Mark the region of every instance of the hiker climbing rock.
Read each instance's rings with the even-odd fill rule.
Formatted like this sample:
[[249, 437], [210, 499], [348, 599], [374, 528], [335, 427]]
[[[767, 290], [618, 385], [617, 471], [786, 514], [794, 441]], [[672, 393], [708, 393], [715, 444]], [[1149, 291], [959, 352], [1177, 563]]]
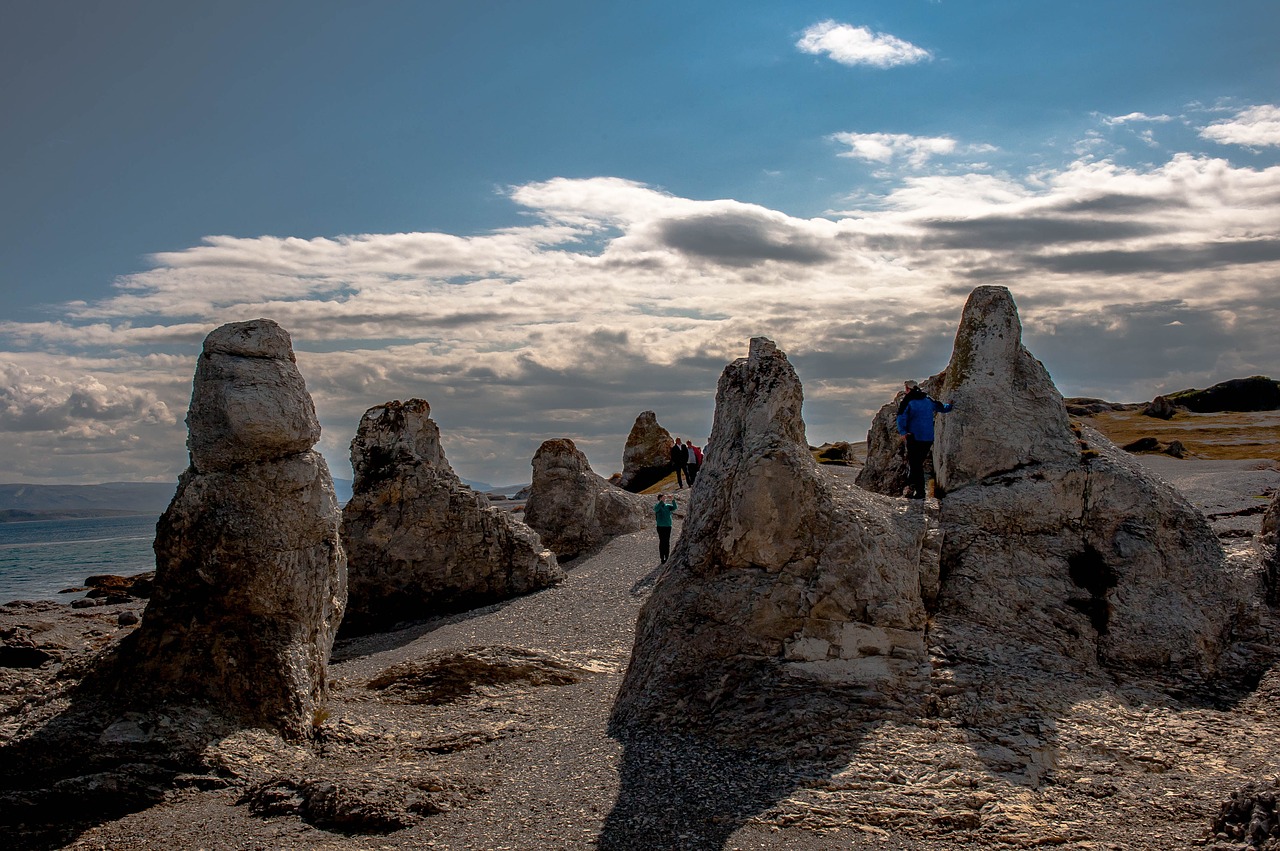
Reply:
[[931, 398], [912, 379], [903, 383], [906, 393], [898, 408], [897, 421], [897, 431], [903, 438], [906, 449], [909, 474], [908, 479], [909, 495], [910, 499], [923, 499], [926, 495], [924, 472], [924, 461], [930, 457], [934, 439], [934, 413], [946, 413], [952, 410], [952, 404], [939, 402]]

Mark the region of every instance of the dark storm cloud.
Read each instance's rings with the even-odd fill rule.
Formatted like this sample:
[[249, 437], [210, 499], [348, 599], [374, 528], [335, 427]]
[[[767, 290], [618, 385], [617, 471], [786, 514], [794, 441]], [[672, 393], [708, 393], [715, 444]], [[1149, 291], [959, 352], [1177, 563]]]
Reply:
[[1122, 213], [1128, 215], [1140, 215], [1160, 213], [1175, 209], [1184, 209], [1189, 206], [1184, 198], [1138, 196], [1119, 194], [1108, 194], [1086, 199], [1069, 199], [1053, 205], [1049, 208], [1065, 214], [1084, 213]]
[[921, 224], [930, 232], [924, 244], [944, 248], [1005, 250], [1015, 248], [1116, 240], [1151, 235], [1167, 230], [1155, 225], [1130, 221], [1097, 220], [1081, 218], [1030, 216], [989, 216], [969, 219], [928, 221]]
[[662, 243], [687, 255], [708, 259], [725, 265], [744, 266], [767, 260], [806, 265], [814, 265], [828, 262], [834, 256], [815, 238], [774, 221], [744, 212], [725, 212], [665, 221], [659, 225], [659, 238]]

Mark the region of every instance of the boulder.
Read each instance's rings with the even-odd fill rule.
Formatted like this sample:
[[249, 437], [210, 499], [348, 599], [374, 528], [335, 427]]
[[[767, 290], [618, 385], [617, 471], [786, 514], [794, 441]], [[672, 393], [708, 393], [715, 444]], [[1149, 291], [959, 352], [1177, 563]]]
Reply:
[[623, 470], [618, 484], [628, 491], [639, 492], [660, 481], [671, 471], [669, 451], [674, 442], [670, 433], [659, 424], [654, 411], [643, 411], [638, 415], [626, 441], [623, 453]]
[[84, 584], [90, 589], [86, 596], [90, 598], [108, 597], [114, 595], [120, 595], [143, 598], [149, 597], [154, 586], [155, 571], [150, 571], [132, 576], [106, 575], [98, 575], [87, 577]]
[[525, 509], [525, 521], [560, 558], [568, 559], [601, 546], [610, 538], [642, 529], [654, 522], [649, 498], [628, 492], [612, 484], [593, 472], [585, 455], [567, 438], [545, 440], [532, 459], [533, 479]]
[[840, 466], [854, 466], [857, 462], [853, 445], [846, 441], [827, 442], [821, 446], [811, 449], [816, 460], [821, 464]]
[[1122, 448], [1124, 451], [1132, 453], [1147, 452], [1154, 452], [1160, 450], [1159, 440], [1155, 437], [1147, 436], [1138, 439], [1126, 444]]
[[1176, 407], [1170, 402], [1168, 398], [1162, 395], [1158, 395], [1152, 401], [1148, 403], [1142, 408], [1141, 413], [1143, 415], [1164, 420], [1170, 420], [1176, 413]]
[[402, 621], [469, 608], [537, 590], [564, 578], [555, 558], [533, 530], [490, 504], [490, 496], [474, 492], [457, 477], [444, 456], [438, 428], [424, 399], [403, 401], [393, 401], [368, 409], [349, 448], [354, 475], [352, 497], [343, 509], [343, 542], [349, 565], [349, 597], [346, 629], [361, 631], [389, 628]]
[[711, 442], [716, 448], [699, 475], [697, 510], [691, 512], [666, 568], [640, 615], [634, 652], [615, 707], [615, 721], [625, 724], [644, 719], [666, 724], [712, 725], [728, 735], [769, 731], [788, 739], [813, 727], [795, 728], [790, 710], [799, 710], [816, 724], [840, 724], [854, 705], [900, 704], [916, 711], [929, 675], [925, 642], [926, 599], [937, 591], [937, 536], [920, 504], [894, 500], [853, 487], [815, 462], [805, 439], [800, 381], [783, 353], [768, 339], [752, 339], [749, 356], [728, 365], [719, 381]]
[[330, 474], [322, 456], [310, 449], [321, 433], [312, 403], [296, 366], [288, 334], [273, 321], [264, 319], [221, 326], [208, 336], [196, 368], [189, 421], [191, 466], [181, 475], [176, 495], [158, 523], [155, 544], [157, 567], [153, 590], [140, 627], [121, 644], [117, 680], [136, 703], [208, 702], [219, 714], [296, 739], [310, 734], [315, 710], [326, 695], [328, 656], [346, 601], [346, 562], [339, 538], [340, 516]]

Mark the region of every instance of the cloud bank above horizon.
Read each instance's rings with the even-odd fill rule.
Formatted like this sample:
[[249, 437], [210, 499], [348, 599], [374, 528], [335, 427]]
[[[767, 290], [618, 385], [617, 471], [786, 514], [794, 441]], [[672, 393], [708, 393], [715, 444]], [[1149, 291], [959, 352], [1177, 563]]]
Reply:
[[[1028, 344], [1067, 394], [1131, 400], [1236, 376], [1274, 372], [1280, 307], [1280, 166], [1241, 166], [1222, 156], [1177, 152], [1146, 166], [1123, 166], [1102, 152], [1015, 175], [979, 163], [948, 164], [926, 174], [922, 166], [982, 147], [863, 133], [861, 160], [902, 168], [883, 193], [848, 199], [847, 208], [809, 219], [733, 199], [697, 200], [621, 177], [556, 178], [503, 189], [524, 222], [472, 236], [427, 231], [302, 238], [209, 236], [199, 246], [153, 255], [151, 268], [119, 279], [105, 299], [65, 303], [48, 322], [0, 322], [0, 426], [9, 444], [0, 456], [0, 480], [99, 480], [129, 469], [135, 478], [172, 478], [185, 464], [183, 421], [199, 342], [217, 324], [264, 316], [288, 329], [326, 431], [321, 445], [339, 477], [346, 477], [345, 448], [364, 409], [394, 398], [425, 397], [442, 428], [449, 460], [465, 476], [501, 483], [528, 480], [528, 460], [542, 439], [570, 436], [605, 476], [619, 467], [624, 438], [638, 412], [651, 408], [672, 432], [701, 441], [709, 432], [716, 379], [752, 336], [770, 336], [791, 357], [804, 383], [810, 440], [861, 439], [871, 416], [903, 378], [926, 376], [944, 368], [962, 302], [973, 287], [990, 282], [1009, 286], [1020, 306]], [[1272, 143], [1276, 108], [1264, 104], [1204, 123], [1199, 134], [1214, 142], [1251, 148]], [[1170, 124], [1167, 115], [1098, 118], [1101, 126]], [[859, 149], [855, 132], [832, 140]]]

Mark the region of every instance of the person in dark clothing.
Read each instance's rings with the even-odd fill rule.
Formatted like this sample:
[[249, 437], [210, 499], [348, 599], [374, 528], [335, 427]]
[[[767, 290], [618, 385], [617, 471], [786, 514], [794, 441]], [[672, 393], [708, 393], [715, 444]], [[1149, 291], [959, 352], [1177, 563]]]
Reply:
[[686, 467], [689, 462], [689, 454], [687, 449], [680, 438], [676, 438], [675, 442], [670, 450], [670, 462], [675, 471], [677, 479], [677, 487], [684, 488], [684, 478]]
[[669, 558], [670, 538], [673, 523], [672, 517], [678, 506], [674, 497], [661, 494], [653, 508], [659, 541], [659, 550], [660, 560], [663, 564]]
[[897, 430], [905, 442], [909, 472], [908, 481], [911, 499], [923, 499], [926, 495], [926, 485], [924, 475], [924, 461], [930, 457], [934, 438], [934, 417], [936, 413], [946, 413], [953, 409], [952, 403], [942, 403], [932, 399], [913, 381], [906, 381], [904, 385], [906, 393], [899, 406], [896, 420]]

